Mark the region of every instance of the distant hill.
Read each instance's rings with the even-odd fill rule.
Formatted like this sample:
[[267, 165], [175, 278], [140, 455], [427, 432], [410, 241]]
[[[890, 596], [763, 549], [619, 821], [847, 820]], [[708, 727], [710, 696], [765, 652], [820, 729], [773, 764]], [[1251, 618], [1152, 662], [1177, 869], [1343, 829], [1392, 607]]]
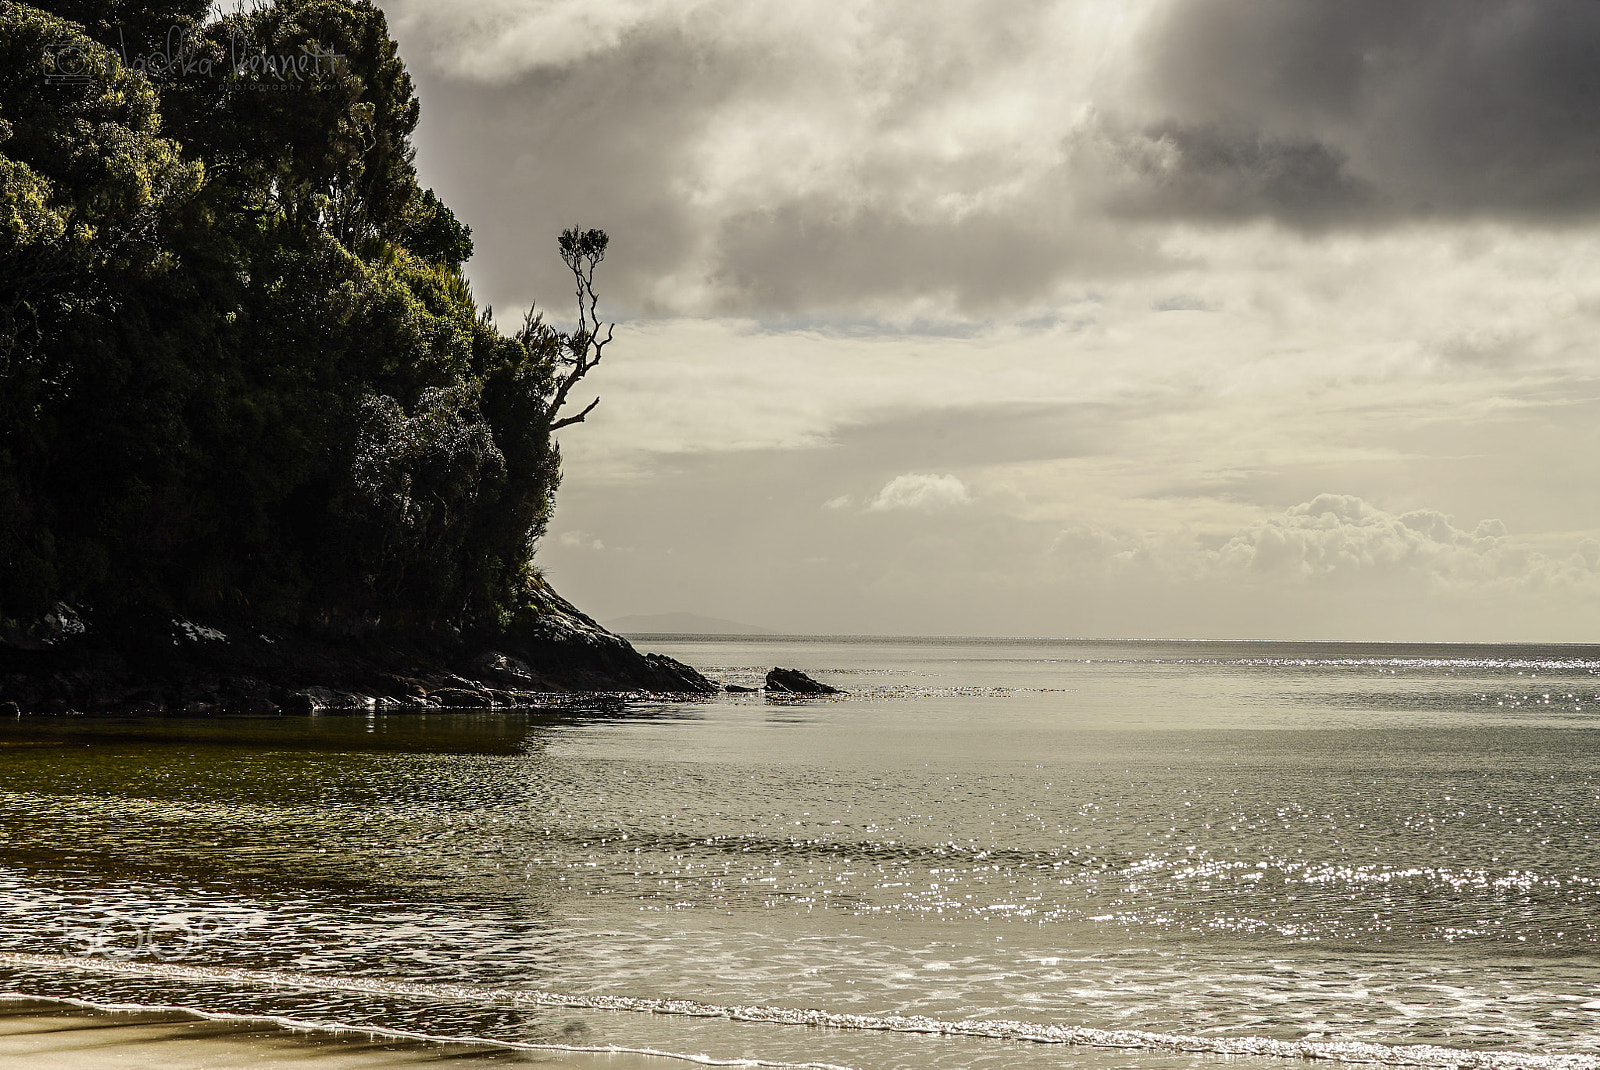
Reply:
[[616, 633], [694, 634], [707, 635], [774, 635], [773, 631], [744, 623], [683, 612], [645, 615], [632, 615], [604, 621], [605, 627]]

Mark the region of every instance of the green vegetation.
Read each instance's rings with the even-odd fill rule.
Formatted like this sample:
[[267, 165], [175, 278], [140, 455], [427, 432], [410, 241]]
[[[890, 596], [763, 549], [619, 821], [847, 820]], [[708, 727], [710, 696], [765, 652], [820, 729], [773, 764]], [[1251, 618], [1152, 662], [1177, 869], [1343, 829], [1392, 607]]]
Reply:
[[581, 326], [564, 335], [531, 315], [513, 336], [501, 335], [460, 272], [473, 247], [469, 230], [415, 176], [409, 139], [420, 110], [382, 13], [367, 0], [281, 0], [215, 20], [205, 0], [66, 2], [33, 7], [0, 0], [0, 622], [25, 620], [62, 600], [109, 618], [150, 609], [317, 628], [333, 634], [494, 635], [532, 613], [540, 583], [530, 563], [533, 541], [545, 530], [560, 472], [552, 430], [583, 416], [558, 417], [572, 385], [596, 363], [606, 340], [593, 317], [593, 269], [606, 252], [603, 232], [567, 232], [560, 250], [579, 283]]

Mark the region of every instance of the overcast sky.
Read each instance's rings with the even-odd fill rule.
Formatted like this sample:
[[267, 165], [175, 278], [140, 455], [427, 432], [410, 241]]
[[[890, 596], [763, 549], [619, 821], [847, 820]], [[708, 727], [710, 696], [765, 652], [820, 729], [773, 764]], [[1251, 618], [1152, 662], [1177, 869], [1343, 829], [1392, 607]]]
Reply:
[[618, 337], [589, 386], [604, 399], [588, 423], [562, 431], [566, 481], [539, 560], [559, 590], [599, 618], [685, 610], [795, 632], [1600, 641], [1600, 5], [1590, 0], [1148, 0], [384, 0], [422, 100], [418, 169], [474, 229], [473, 287], [509, 327], [531, 301], [568, 317], [570, 298], [553, 238], [572, 223], [608, 229], [612, 248], [598, 283]]

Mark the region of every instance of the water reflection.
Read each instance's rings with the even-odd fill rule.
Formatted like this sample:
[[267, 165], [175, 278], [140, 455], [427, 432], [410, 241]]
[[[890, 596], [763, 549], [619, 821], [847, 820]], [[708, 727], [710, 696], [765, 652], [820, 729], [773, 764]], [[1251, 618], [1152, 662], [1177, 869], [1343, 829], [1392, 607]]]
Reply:
[[[1372, 658], [1328, 651], [1168, 651], [1142, 662], [1125, 648], [1097, 647], [1072, 661], [1057, 648], [922, 645], [901, 650], [840, 646], [771, 660], [848, 670], [851, 700], [772, 706], [735, 699], [690, 704], [616, 703], [541, 710], [219, 721], [27, 720], [0, 728], [0, 948], [413, 983], [456, 983], [878, 1015], [979, 1016], [1069, 1026], [1287, 1040], [1330, 1037], [1581, 1055], [1600, 1044], [1600, 879], [1592, 871], [1600, 808], [1600, 733], [1560, 708], [1488, 709], [1481, 694], [1544, 694], [1516, 673], [1582, 658]], [[192, 982], [192, 998], [493, 1032], [549, 1028], [468, 1003], [263, 992], [248, 984]], [[917, 1065], [926, 1051], [838, 1042], [840, 1053], [873, 1051], [872, 1065]], [[605, 1036], [649, 1040], [649, 1018], [605, 1019]], [[721, 1051], [770, 1051], [727, 1025], [711, 1030]], [[90, 983], [34, 968], [26, 980], [63, 989]], [[144, 991], [127, 978], [92, 982], [101, 995]], [[689, 662], [750, 665], [749, 649]], [[963, 1047], [963, 1067], [992, 1057]]]

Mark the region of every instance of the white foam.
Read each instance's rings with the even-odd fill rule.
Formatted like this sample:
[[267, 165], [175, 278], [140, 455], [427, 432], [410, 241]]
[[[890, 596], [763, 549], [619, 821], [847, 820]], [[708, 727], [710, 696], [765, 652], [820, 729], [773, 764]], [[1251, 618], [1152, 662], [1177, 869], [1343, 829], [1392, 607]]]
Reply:
[[[563, 1007], [864, 1031], [969, 1037], [1031, 1043], [1221, 1055], [1304, 1059], [1457, 1070], [1600, 1070], [1600, 1056], [1474, 1051], [1430, 1045], [1393, 1045], [1328, 1039], [1287, 1041], [1263, 1037], [1210, 1037], [1131, 1030], [1107, 1030], [1000, 1019], [941, 1020], [922, 1016], [871, 1016], [791, 1008], [707, 1004], [685, 999], [650, 999], [602, 995], [586, 996], [465, 984], [422, 983], [319, 975], [287, 971], [206, 967], [0, 951], [0, 964], [62, 969], [201, 982], [214, 982], [509, 1005]], [[703, 1056], [673, 1056], [712, 1065], [825, 1066], [814, 1064], [714, 1062]], [[420, 1039], [490, 1042], [472, 1038], [425, 1037]], [[572, 1051], [623, 1050], [573, 1047]]]
[[837, 1064], [811, 1062], [801, 1063], [746, 1059], [717, 1059], [705, 1054], [676, 1053], [657, 1049], [607, 1045], [575, 1045], [523, 1042], [467, 1036], [446, 1036], [375, 1026], [322, 1022], [268, 1014], [240, 1014], [199, 1010], [194, 1008], [162, 1004], [98, 1002], [69, 997], [40, 997], [25, 993], [0, 992], [0, 1000], [47, 1000], [53, 1003], [112, 1013], [180, 1013], [205, 1020], [268, 1024], [288, 1029], [329, 1033], [350, 1033], [435, 1043], [488, 1045], [517, 1050], [604, 1054], [635, 1054], [679, 1060], [706, 1066], [772, 1068], [776, 1070], [853, 1070]]

